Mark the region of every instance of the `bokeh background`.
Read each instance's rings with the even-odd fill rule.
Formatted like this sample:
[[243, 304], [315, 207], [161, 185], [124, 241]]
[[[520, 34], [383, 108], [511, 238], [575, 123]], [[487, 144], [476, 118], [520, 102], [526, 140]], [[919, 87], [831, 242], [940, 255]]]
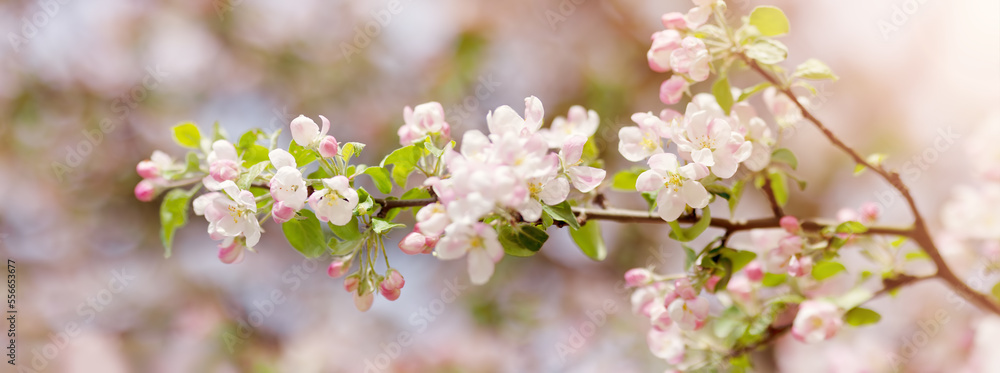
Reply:
[[[17, 263], [18, 363], [25, 370], [63, 372], [363, 372], [369, 364], [399, 372], [655, 372], [667, 366], [648, 352], [645, 342], [646, 321], [634, 315], [619, 281], [627, 268], [652, 264], [665, 273], [679, 269], [685, 256], [661, 225], [604, 224], [611, 255], [599, 264], [580, 254], [564, 231], [555, 231], [540, 255], [530, 258], [505, 257], [488, 286], [469, 287], [464, 262], [441, 262], [430, 256], [391, 256], [408, 281], [398, 302], [377, 301], [369, 313], [357, 312], [340, 282], [325, 276], [326, 261], [306, 262], [270, 222], [258, 251], [239, 265], [222, 265], [199, 217], [179, 232], [173, 256], [165, 260], [158, 236], [158, 204], [134, 200], [135, 164], [159, 148], [179, 158], [183, 153], [169, 138], [169, 127], [190, 119], [207, 131], [216, 120], [232, 137], [250, 128], [279, 129], [299, 114], [328, 116], [338, 140], [368, 143], [362, 161], [371, 164], [396, 145], [403, 107], [434, 100], [443, 103], [454, 133], [484, 127], [486, 111], [507, 103], [520, 112], [524, 96], [537, 95], [545, 105], [547, 122], [576, 103], [599, 112], [602, 122], [598, 137], [610, 172], [632, 166], [617, 154], [617, 131], [633, 112], [661, 110], [656, 92], [664, 76], [649, 71], [644, 56], [662, 13], [689, 9], [689, 1], [592, 0], [475, 2], [455, 0], [354, 1], [194, 0], [154, 1], [46, 0], [0, 2], [0, 202], [0, 252]], [[973, 162], [964, 150], [1000, 124], [1000, 3], [993, 1], [838, 0], [812, 1], [730, 1], [729, 10], [746, 14], [756, 5], [779, 5], [791, 19], [789, 67], [812, 57], [825, 61], [842, 79], [822, 86], [812, 100], [816, 115], [862, 153], [885, 152], [895, 168], [923, 157], [941, 131], [951, 128], [961, 137], [919, 168], [910, 185], [934, 227], [942, 227], [939, 211], [958, 185], [975, 183]], [[786, 338], [756, 355], [763, 371], [891, 372], [1000, 372], [1000, 357], [991, 353], [1000, 339], [1000, 320], [953, 301], [942, 284], [928, 281], [873, 303], [886, 316], [879, 325], [841, 332], [835, 340], [807, 346]], [[870, 175], [853, 177], [851, 160], [828, 145], [814, 129], [805, 124], [782, 140], [800, 156], [799, 174], [810, 186], [793, 194], [790, 213], [832, 218], [840, 208], [877, 200], [889, 187]], [[962, 274], [976, 277], [977, 251], [943, 235], [949, 259]], [[769, 213], [764, 199], [750, 191], [735, 215], [745, 218]], [[905, 224], [909, 218], [904, 204], [885, 199], [884, 222]], [[913, 340], [927, 321], [942, 309], [949, 321], [925, 339]], [[638, 196], [608, 192], [612, 205], [641, 207]], [[758, 81], [749, 73], [734, 80], [746, 87]]]

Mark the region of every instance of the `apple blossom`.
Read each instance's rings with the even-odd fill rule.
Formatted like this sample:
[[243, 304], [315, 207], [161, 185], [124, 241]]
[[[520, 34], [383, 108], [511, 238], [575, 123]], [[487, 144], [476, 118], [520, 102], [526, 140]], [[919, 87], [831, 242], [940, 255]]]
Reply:
[[294, 157], [286, 151], [277, 148], [269, 153], [272, 165], [278, 169], [270, 181], [270, 194], [276, 203], [271, 212], [276, 222], [282, 223], [291, 219], [297, 211], [303, 207], [308, 197], [307, 190], [301, 171], [297, 169]]
[[422, 233], [433, 236], [437, 236], [443, 233], [446, 227], [451, 223], [447, 212], [442, 204], [437, 202], [426, 205], [418, 210], [416, 217], [417, 220], [416, 227]]
[[668, 29], [681, 30], [687, 28], [687, 22], [684, 18], [684, 14], [677, 12], [670, 12], [665, 14], [661, 17], [661, 21], [664, 27]]
[[255, 198], [251, 192], [239, 189], [232, 181], [227, 180], [219, 183], [220, 189], [224, 191], [225, 195], [221, 193], [208, 193], [195, 200], [193, 204], [196, 215], [204, 215], [209, 222], [208, 230], [213, 239], [221, 239], [225, 237], [234, 237], [242, 235], [246, 238], [245, 246], [252, 248], [260, 240], [261, 228], [256, 217], [257, 208]]
[[353, 298], [355, 306], [359, 311], [364, 312], [368, 311], [371, 307], [373, 303], [374, 299], [374, 293], [370, 291], [363, 294], [361, 294], [358, 292], [353, 293]]
[[587, 110], [581, 106], [575, 105], [570, 108], [566, 117], [559, 116], [554, 119], [550, 127], [538, 130], [538, 134], [544, 138], [550, 148], [562, 148], [568, 139], [575, 136], [581, 136], [585, 138], [589, 138], [595, 134], [600, 121], [597, 113], [593, 110]]
[[772, 153], [772, 146], [776, 141], [770, 129], [763, 119], [758, 117], [755, 110], [746, 102], [741, 102], [734, 105], [731, 110], [731, 116], [735, 123], [735, 132], [743, 135], [745, 139], [751, 143], [752, 149], [748, 158], [742, 162], [750, 171], [760, 171], [770, 164]]
[[671, 53], [675, 50], [681, 47], [682, 36], [677, 30], [671, 29], [656, 32], [652, 36], [652, 44], [650, 48], [647, 52], [647, 58], [650, 69], [657, 72], [666, 72], [671, 70], [670, 59]]
[[673, 70], [677, 73], [685, 74], [694, 81], [699, 82], [706, 80], [711, 72], [709, 63], [711, 56], [702, 40], [693, 36], [689, 36], [682, 39], [679, 48], [673, 50], [670, 54], [670, 64]]
[[788, 264], [788, 275], [794, 277], [802, 277], [809, 274], [812, 270], [813, 262], [812, 258], [808, 256], [792, 256]]
[[339, 152], [339, 145], [335, 137], [331, 136], [326, 136], [321, 139], [318, 148], [318, 150], [321, 156], [326, 158], [338, 156]]
[[237, 180], [241, 171], [241, 162], [239, 159], [234, 145], [228, 141], [224, 140], [217, 140], [212, 145], [212, 149], [207, 156], [207, 161], [209, 165], [209, 175], [203, 179], [203, 183], [210, 191], [217, 191], [222, 189], [220, 182]]
[[[606, 176], [606, 171], [598, 168], [586, 166], [582, 166], [582, 154], [587, 138], [582, 136], [571, 136], [566, 140], [562, 149], [560, 149], [559, 155], [562, 165], [574, 188], [585, 193], [592, 191], [603, 181]], [[545, 202], [552, 205], [563, 201], [553, 203]], [[562, 189], [557, 192], [562, 194]], [[566, 191], [568, 194], [568, 185]]]
[[167, 154], [159, 150], [155, 150], [151, 155], [150, 159], [141, 161], [137, 164], [136, 169], [137, 173], [144, 179], [153, 179], [162, 176], [164, 172], [174, 167], [172, 158]]
[[709, 306], [708, 300], [702, 297], [696, 297], [692, 299], [686, 299], [682, 297], [674, 300], [667, 307], [667, 311], [675, 324], [683, 330], [696, 330], [701, 328], [704, 324], [704, 322], [708, 316]]
[[143, 179], [135, 186], [134, 190], [134, 194], [137, 199], [143, 202], [148, 202], [154, 199], [156, 192], [156, 187], [154, 183], [148, 179]]
[[340, 277], [345, 275], [349, 270], [351, 265], [350, 258], [345, 259], [337, 259], [331, 262], [327, 270], [328, 277], [335, 278]]
[[687, 14], [684, 17], [687, 27], [693, 29], [697, 28], [706, 22], [707, 22], [712, 12], [712, 8], [718, 0], [692, 0], [695, 5], [695, 7], [689, 10]]
[[403, 252], [409, 255], [414, 255], [424, 253], [429, 249], [432, 249], [436, 243], [432, 238], [424, 235], [421, 232], [415, 231], [408, 234], [401, 239], [398, 245]]
[[802, 111], [791, 98], [780, 92], [775, 87], [769, 87], [763, 93], [763, 98], [768, 109], [769, 109], [778, 125], [782, 127], [789, 127], [794, 125], [803, 119]]
[[385, 276], [385, 277], [379, 285], [380, 292], [385, 299], [393, 301], [399, 298], [401, 291], [405, 284], [405, 280], [398, 270], [390, 269]]
[[707, 205], [711, 197], [703, 185], [696, 180], [704, 176], [706, 172], [700, 169], [698, 165], [690, 164], [679, 167], [677, 157], [670, 153], [661, 153], [651, 157], [648, 162], [651, 169], [640, 174], [636, 182], [636, 190], [643, 192], [657, 192], [656, 200], [659, 214], [664, 221], [674, 221], [681, 215], [687, 206], [694, 208], [703, 208]]
[[450, 126], [446, 121], [446, 117], [442, 105], [437, 102], [430, 102], [421, 104], [411, 109], [408, 105], [404, 109], [404, 120], [405, 124], [399, 128], [398, 134], [402, 146], [410, 145], [427, 136], [441, 136], [447, 139], [450, 135]]
[[[619, 152], [628, 160], [633, 162], [643, 160], [655, 154], [662, 153], [663, 149], [660, 139], [665, 138], [669, 139], [672, 135], [671, 123], [680, 113], [665, 110], [659, 118], [651, 113], [635, 113], [631, 117], [638, 127], [627, 126], [620, 129], [619, 134]], [[665, 117], [672, 120], [669, 122], [660, 117]]]
[[349, 181], [346, 177], [338, 175], [332, 178], [322, 179], [325, 189], [317, 190], [309, 197], [308, 202], [310, 206], [314, 210], [317, 217], [320, 221], [329, 222], [335, 225], [345, 225], [350, 221], [353, 215], [353, 211], [359, 201], [358, 193], [354, 189], [350, 188]]
[[633, 268], [625, 273], [625, 277], [626, 285], [632, 287], [636, 287], [645, 285], [649, 283], [652, 279], [652, 274], [649, 269], [643, 268]]
[[787, 232], [790, 234], [797, 234], [801, 229], [800, 223], [796, 217], [789, 215], [784, 215], [779, 221], [780, 226]]
[[505, 105], [498, 108], [487, 115], [487, 125], [492, 136], [501, 136], [505, 134], [512, 134], [518, 136], [527, 136], [535, 133], [541, 128], [544, 114], [544, 110], [541, 101], [533, 96], [525, 98], [525, 106], [524, 119], [519, 115], [510, 107]]
[[763, 271], [763, 267], [759, 260], [753, 260], [746, 265], [743, 269], [745, 273], [748, 280], [756, 282], [762, 280], [764, 275]]
[[[298, 116], [290, 122], [290, 130], [294, 141], [299, 145], [306, 148], [316, 148], [325, 137], [330, 127], [330, 123], [328, 119], [320, 114], [320, 117], [323, 124], [322, 129], [311, 119], [303, 115]], [[333, 141], [336, 142], [335, 138]]]
[[666, 330], [651, 329], [647, 334], [647, 343], [650, 350], [654, 356], [665, 360], [671, 364], [679, 364], [684, 361], [685, 348], [685, 344], [679, 329], [677, 328], [669, 328]]
[[674, 127], [674, 135], [672, 139], [678, 144], [678, 148], [682, 155], [690, 155], [691, 159], [696, 163], [709, 168], [713, 174], [721, 178], [728, 178], [734, 175], [738, 167], [739, 163], [749, 158], [752, 150], [752, 144], [744, 139], [739, 133], [733, 132], [730, 123], [730, 118], [716, 115], [708, 110], [698, 110], [693, 105], [689, 105], [684, 117], [684, 127]]
[[842, 313], [837, 306], [826, 301], [818, 300], [806, 300], [799, 305], [799, 309], [792, 326], [792, 335], [798, 340], [807, 343], [816, 343], [830, 338], [834, 336], [843, 323], [841, 319]]
[[660, 85], [659, 98], [665, 104], [675, 104], [679, 102], [688, 88], [688, 81], [679, 75], [675, 75], [665, 81]]
[[435, 249], [435, 254], [439, 259], [446, 260], [456, 259], [468, 255], [468, 269], [471, 282], [478, 285], [486, 283], [494, 272], [494, 265], [502, 259], [504, 251], [498, 240], [497, 232], [489, 225], [482, 223], [475, 223], [467, 225], [451, 225], [445, 237], [441, 238]]
[[236, 264], [242, 262], [244, 257], [245, 247], [235, 240], [234, 237], [226, 237], [218, 246], [219, 249], [218, 256], [221, 261], [226, 264]]

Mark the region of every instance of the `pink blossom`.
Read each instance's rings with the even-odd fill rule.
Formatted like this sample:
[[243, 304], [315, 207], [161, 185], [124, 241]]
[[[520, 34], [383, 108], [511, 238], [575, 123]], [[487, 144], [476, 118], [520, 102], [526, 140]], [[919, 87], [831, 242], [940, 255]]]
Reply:
[[692, 160], [696, 163], [709, 168], [713, 174], [721, 178], [729, 178], [734, 175], [740, 162], [748, 159], [752, 151], [752, 144], [744, 139], [738, 132], [733, 132], [729, 117], [718, 115], [713, 110], [699, 109], [694, 105], [689, 104], [685, 117], [684, 127], [675, 127], [672, 139], [678, 144], [678, 150], [683, 154], [689, 154]]
[[670, 65], [675, 72], [688, 75], [693, 81], [700, 82], [706, 80], [710, 73], [710, 64], [711, 56], [702, 40], [692, 36], [683, 38], [679, 47], [670, 52]]
[[[583, 166], [582, 154], [587, 138], [582, 136], [571, 136], [565, 142], [563, 148], [559, 151], [559, 156], [562, 165], [574, 188], [585, 193], [592, 191], [603, 181], [606, 176], [606, 171], [595, 167]], [[562, 193], [561, 189], [553, 192]], [[565, 191], [568, 193], [568, 186]], [[554, 203], [547, 204], [555, 204], [562, 201]]]
[[472, 284], [480, 285], [486, 283], [494, 272], [494, 265], [502, 259], [504, 251], [498, 240], [498, 235], [492, 226], [477, 222], [470, 224], [451, 225], [445, 235], [436, 245], [435, 254], [439, 259], [446, 260], [456, 259], [468, 255], [468, 270]]
[[322, 129], [311, 119], [303, 115], [294, 118], [290, 124], [290, 131], [294, 141], [302, 147], [315, 149], [319, 143], [329, 131], [330, 123], [326, 117], [320, 115], [323, 125]]
[[327, 273], [329, 277], [334, 278], [340, 277], [345, 275], [349, 271], [351, 264], [349, 259], [337, 259], [332, 261], [328, 268]]
[[671, 364], [679, 364], [684, 361], [685, 347], [684, 338], [678, 328], [669, 328], [665, 330], [660, 330], [653, 328], [647, 334], [647, 343], [649, 348], [653, 355], [659, 358], [664, 359]]
[[757, 282], [762, 280], [764, 275], [763, 271], [763, 267], [759, 260], [753, 260], [744, 267], [744, 271], [748, 279], [751, 281]]
[[341, 226], [347, 224], [351, 219], [353, 215], [353, 210], [357, 206], [359, 199], [358, 193], [354, 189], [350, 188], [349, 181], [346, 177], [339, 175], [332, 178], [322, 180], [325, 189], [317, 190], [309, 197], [309, 204], [315, 212], [316, 216], [321, 221]]
[[671, 67], [670, 60], [671, 53], [675, 50], [681, 47], [682, 36], [677, 30], [671, 29], [655, 32], [652, 36], [652, 44], [647, 53], [647, 58], [650, 69], [657, 72], [665, 72], [670, 71]]
[[444, 110], [441, 104], [437, 102], [430, 102], [421, 104], [412, 109], [408, 106], [404, 108], [404, 120], [405, 124], [398, 130], [401, 145], [410, 145], [427, 136], [440, 136], [447, 139], [450, 135], [450, 126], [446, 121]]
[[839, 308], [835, 305], [826, 301], [816, 300], [808, 300], [803, 302], [799, 305], [799, 309], [792, 326], [792, 335], [800, 341], [807, 343], [814, 343], [829, 339], [834, 336], [843, 323], [841, 319], [842, 314]]
[[541, 127], [543, 123], [544, 110], [541, 101], [533, 96], [525, 98], [525, 107], [524, 118], [517, 114], [511, 107], [504, 105], [487, 114], [487, 125], [491, 134], [499, 136], [507, 134], [512, 134], [518, 136], [528, 136], [537, 132]]
[[319, 144], [318, 149], [321, 156], [327, 158], [337, 156], [339, 153], [339, 145], [335, 137], [331, 136], [326, 136], [322, 138]]
[[760, 171], [770, 164], [772, 152], [772, 146], [776, 140], [771, 130], [764, 120], [757, 116], [756, 112], [750, 104], [745, 101], [735, 104], [731, 109], [731, 117], [734, 122], [734, 131], [744, 136], [744, 139], [752, 144], [752, 149], [748, 158], [743, 163], [750, 171]]
[[789, 262], [788, 267], [788, 275], [795, 277], [802, 277], [810, 273], [812, 269], [813, 265], [813, 261], [811, 257], [807, 256], [800, 257], [798, 256], [792, 256]]
[[687, 23], [684, 18], [684, 14], [677, 12], [670, 12], [665, 14], [661, 17], [661, 21], [665, 28], [670, 29], [681, 30], [687, 28]]
[[793, 100], [773, 87], [769, 87], [763, 93], [763, 98], [766, 105], [774, 117], [779, 126], [784, 127], [789, 127], [796, 124], [803, 119], [802, 111]]
[[220, 183], [224, 181], [237, 179], [241, 171], [241, 162], [239, 159], [234, 145], [226, 140], [217, 140], [212, 145], [212, 151], [209, 152], [206, 160], [209, 165], [209, 175], [202, 180], [207, 189], [214, 191], [221, 190]]
[[651, 281], [652, 277], [652, 273], [648, 269], [644, 268], [633, 268], [626, 272], [624, 278], [625, 276], [626, 285], [632, 287], [637, 287], [642, 286], [647, 284]]
[[153, 200], [155, 196], [156, 192], [156, 188], [155, 184], [151, 181], [147, 179], [143, 179], [135, 186], [134, 190], [134, 194], [137, 199], [143, 202], [148, 202]]
[[359, 311], [364, 312], [368, 311], [371, 307], [373, 303], [374, 299], [374, 292], [369, 292], [362, 294], [355, 292], [353, 295], [354, 304]]
[[151, 155], [150, 159], [144, 160], [138, 163], [136, 169], [137, 173], [144, 179], [154, 179], [160, 177], [166, 171], [174, 167], [173, 161], [169, 155], [156, 149]]
[[879, 216], [881, 211], [881, 207], [877, 203], [871, 202], [866, 202], [860, 206], [860, 214], [861, 218], [860, 222], [864, 224], [869, 224], [873, 223], [877, 220]]
[[700, 297], [696, 297], [693, 299], [686, 299], [682, 297], [675, 300], [667, 306], [667, 311], [674, 322], [683, 330], [696, 330], [702, 327], [708, 315], [709, 308], [709, 304], [707, 299]]
[[428, 237], [419, 232], [415, 231], [406, 235], [399, 243], [399, 248], [405, 253], [409, 255], [415, 255], [424, 252], [427, 247], [431, 247], [434, 245], [428, 245]]
[[562, 148], [568, 139], [575, 136], [581, 136], [586, 139], [594, 135], [599, 125], [600, 120], [596, 112], [592, 110], [587, 110], [581, 106], [575, 105], [570, 108], [568, 113], [565, 118], [561, 116], [555, 118], [549, 128], [541, 129], [538, 132], [546, 141], [550, 148]]
[[398, 270], [390, 269], [387, 273], [385, 277], [379, 285], [380, 292], [385, 299], [392, 301], [398, 299], [405, 284], [405, 280]]
[[705, 176], [705, 172], [699, 169], [698, 165], [690, 164], [679, 167], [676, 155], [669, 153], [659, 153], [650, 158], [648, 164], [651, 169], [644, 172], [639, 176], [636, 182], [636, 189], [641, 192], [657, 192], [656, 198], [659, 216], [666, 221], [674, 221], [681, 215], [687, 206], [694, 208], [702, 208], [708, 205], [710, 195], [702, 184], [695, 180]]
[[416, 227], [421, 232], [431, 236], [438, 236], [442, 234], [447, 226], [450, 222], [447, 212], [442, 204], [436, 202], [427, 205], [418, 210], [416, 217], [417, 220]]
[[688, 81], [679, 75], [675, 75], [662, 83], [660, 87], [659, 96], [660, 100], [665, 104], [675, 104], [679, 102], [688, 88]]
[[220, 261], [226, 264], [236, 264], [242, 262], [244, 257], [245, 247], [234, 239], [233, 237], [227, 237], [224, 241], [218, 244], [218, 257]]
[[790, 234], [797, 234], [801, 229], [799, 221], [795, 216], [785, 215], [779, 220], [779, 224], [784, 230]]
[[195, 215], [204, 215], [209, 222], [208, 231], [212, 239], [221, 239], [227, 237], [234, 237], [242, 235], [246, 238], [246, 247], [254, 247], [259, 240], [261, 233], [259, 222], [256, 217], [256, 202], [252, 193], [248, 191], [239, 189], [232, 181], [227, 180], [219, 183], [219, 187], [226, 193], [208, 193], [197, 198], [192, 202]]

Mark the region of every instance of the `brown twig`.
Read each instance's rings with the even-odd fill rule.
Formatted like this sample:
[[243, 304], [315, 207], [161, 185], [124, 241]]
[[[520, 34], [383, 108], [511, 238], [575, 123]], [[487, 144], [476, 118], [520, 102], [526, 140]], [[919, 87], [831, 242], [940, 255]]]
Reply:
[[933, 261], [937, 268], [937, 272], [935, 276], [947, 282], [949, 286], [963, 297], [975, 304], [982, 309], [1000, 315], [1000, 305], [992, 301], [989, 296], [972, 289], [951, 270], [933, 241], [924, 219], [916, 205], [914, 198], [898, 173], [889, 171], [880, 165], [869, 162], [856, 151], [847, 145], [818, 119], [798, 100], [789, 87], [785, 86], [753, 60], [742, 54], [738, 55], [751, 68], [792, 100], [802, 112], [803, 117], [814, 124], [834, 146], [846, 153], [858, 164], [862, 165], [876, 173], [895, 189], [901, 193], [912, 213], [914, 219], [913, 228], [909, 237], [915, 241]]
[[763, 190], [770, 204], [771, 209], [775, 217], [781, 218], [780, 217], [784, 216], [783, 211], [778, 202], [773, 191], [771, 182], [769, 178], [764, 178], [765, 181], [763, 186]]

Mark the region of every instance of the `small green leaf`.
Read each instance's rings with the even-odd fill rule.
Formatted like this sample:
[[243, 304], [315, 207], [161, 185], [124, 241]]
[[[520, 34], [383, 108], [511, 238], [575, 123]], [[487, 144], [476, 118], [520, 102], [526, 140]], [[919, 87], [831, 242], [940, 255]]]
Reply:
[[728, 249], [723, 250], [723, 255], [731, 260], [733, 266], [731, 271], [735, 272], [740, 270], [747, 265], [751, 261], [756, 258], [757, 254], [751, 251]]
[[856, 307], [849, 310], [844, 316], [844, 320], [849, 324], [856, 327], [877, 323], [881, 318], [880, 314], [872, 310], [860, 307]]
[[289, 145], [288, 151], [294, 158], [298, 167], [302, 167], [314, 161], [318, 158], [316, 151], [302, 147], [293, 140]]
[[809, 59], [798, 66], [793, 74], [793, 77], [815, 80], [827, 80], [836, 81], [838, 78], [826, 64], [816, 59]]
[[525, 224], [520, 226], [516, 229], [509, 226], [504, 226], [500, 228], [499, 239], [506, 253], [510, 255], [524, 257], [533, 255], [537, 253], [548, 238], [548, 234], [543, 230], [532, 225]]
[[391, 174], [394, 182], [401, 187], [405, 187], [407, 179], [411, 172], [416, 168], [419, 161], [423, 154], [424, 148], [413, 145], [408, 146], [397, 149], [384, 158], [380, 165], [382, 167], [393, 166]]
[[172, 246], [173, 240], [176, 230], [183, 226], [187, 223], [188, 208], [189, 202], [195, 190], [173, 189], [166, 194], [163, 200], [160, 208], [161, 230], [161, 239], [165, 249], [164, 257], [169, 258], [172, 252]]
[[868, 228], [859, 222], [855, 221], [849, 221], [842, 223], [837, 226], [835, 232], [838, 233], [859, 234], [867, 232]]
[[762, 284], [767, 287], [775, 287], [785, 283], [786, 279], [787, 279], [788, 275], [784, 273], [778, 274], [769, 273], [765, 273], [762, 280]]
[[843, 309], [851, 309], [860, 305], [869, 300], [873, 297], [873, 293], [871, 291], [861, 288], [856, 288], [835, 299], [833, 303]]
[[389, 171], [384, 168], [379, 166], [365, 168], [363, 173], [371, 176], [377, 189], [384, 194], [389, 194], [392, 190], [392, 184]]
[[761, 92], [767, 88], [772, 86], [772, 84], [768, 82], [763, 82], [746, 89], [742, 92], [736, 102], [741, 102], [746, 100], [758, 93]]
[[612, 183], [612, 188], [616, 190], [625, 191], [635, 191], [636, 182], [639, 176], [645, 170], [641, 168], [634, 168], [626, 170], [620, 171], [614, 175]]
[[331, 254], [335, 256], [343, 256], [348, 255], [356, 251], [360, 247], [362, 246], [365, 240], [359, 238], [359, 239], [341, 241], [335, 238], [331, 238], [328, 244], [331, 249]]
[[365, 215], [371, 212], [375, 204], [373, 199], [367, 191], [363, 188], [358, 188], [357, 191], [359, 195], [359, 202], [355, 209], [355, 213], [359, 215]]
[[572, 211], [568, 201], [563, 201], [562, 203], [552, 206], [546, 205], [542, 205], [544, 211], [550, 215], [555, 220], [565, 222], [573, 229], [580, 229], [580, 226], [575, 214]]
[[186, 165], [184, 173], [197, 173], [201, 172], [201, 164], [200, 160], [197, 155], [197, 153], [193, 151], [189, 151], [186, 155]]
[[249, 168], [248, 171], [240, 175], [236, 182], [238, 187], [243, 190], [248, 190], [258, 176], [270, 165], [270, 161], [263, 161]]
[[355, 142], [349, 142], [341, 145], [341, 154], [345, 160], [349, 159], [353, 156], [355, 157], [359, 157], [366, 144]]
[[667, 223], [672, 227], [669, 237], [681, 242], [688, 242], [694, 240], [710, 226], [711, 220], [711, 215], [710, 208], [707, 206], [702, 209], [702, 215], [696, 223], [686, 228], [683, 228], [675, 221]]
[[578, 229], [570, 229], [570, 234], [573, 240], [585, 255], [594, 260], [601, 261], [605, 259], [607, 254], [606, 247], [601, 232], [600, 226], [598, 221], [588, 221]]
[[240, 153], [248, 149], [257, 143], [258, 139], [263, 136], [263, 131], [257, 129], [253, 129], [243, 134], [235, 145], [235, 146]]
[[773, 170], [768, 173], [768, 178], [770, 182], [770, 187], [779, 206], [784, 206], [788, 203], [789, 195], [787, 180], [783, 172]]
[[787, 47], [783, 44], [775, 40], [769, 39], [761, 39], [748, 46], [747, 46], [745, 54], [749, 57], [763, 64], [770, 65], [779, 63], [787, 58], [788, 52]]
[[377, 234], [382, 234], [394, 228], [401, 227], [405, 227], [405, 224], [396, 223], [379, 218], [372, 218], [372, 222], [371, 226], [373, 231]]
[[194, 124], [190, 122], [186, 122], [172, 127], [174, 139], [179, 145], [189, 148], [199, 148], [200, 144], [201, 136], [199, 128]]
[[734, 213], [736, 207], [740, 201], [742, 196], [745, 184], [745, 180], [739, 180], [734, 183], [731, 189], [731, 194], [728, 200], [728, 206], [730, 210], [731, 214]]
[[824, 280], [846, 270], [845, 266], [839, 262], [833, 261], [825, 261], [816, 264], [813, 268], [811, 273], [813, 278], [820, 281]]
[[793, 170], [797, 169], [798, 162], [796, 157], [793, 152], [786, 148], [779, 148], [772, 152], [771, 159], [772, 162], [784, 163], [790, 166]]
[[352, 216], [351, 221], [342, 226], [335, 225], [329, 222], [328, 221], [328, 226], [334, 234], [341, 239], [347, 241], [360, 240], [363, 236], [359, 229], [357, 216]]
[[319, 221], [312, 211], [304, 209], [299, 211], [298, 216], [282, 224], [282, 230], [287, 240], [291, 246], [301, 253], [307, 258], [316, 258], [323, 254], [327, 248], [327, 242], [323, 234]]
[[755, 26], [762, 35], [767, 36], [776, 36], [783, 35], [789, 32], [790, 27], [789, 22], [783, 11], [776, 7], [770, 6], [758, 6], [752, 10], [749, 19], [749, 24]]
[[682, 247], [685, 253], [685, 270], [689, 270], [697, 260], [698, 255], [691, 247], [682, 244]]
[[726, 114], [729, 114], [731, 108], [734, 102], [732, 91], [727, 77], [722, 77], [715, 82], [712, 87], [712, 92], [720, 106]]
[[269, 159], [269, 151], [266, 147], [259, 145], [254, 144], [249, 147], [242, 155], [245, 167], [250, 167], [260, 163]]

